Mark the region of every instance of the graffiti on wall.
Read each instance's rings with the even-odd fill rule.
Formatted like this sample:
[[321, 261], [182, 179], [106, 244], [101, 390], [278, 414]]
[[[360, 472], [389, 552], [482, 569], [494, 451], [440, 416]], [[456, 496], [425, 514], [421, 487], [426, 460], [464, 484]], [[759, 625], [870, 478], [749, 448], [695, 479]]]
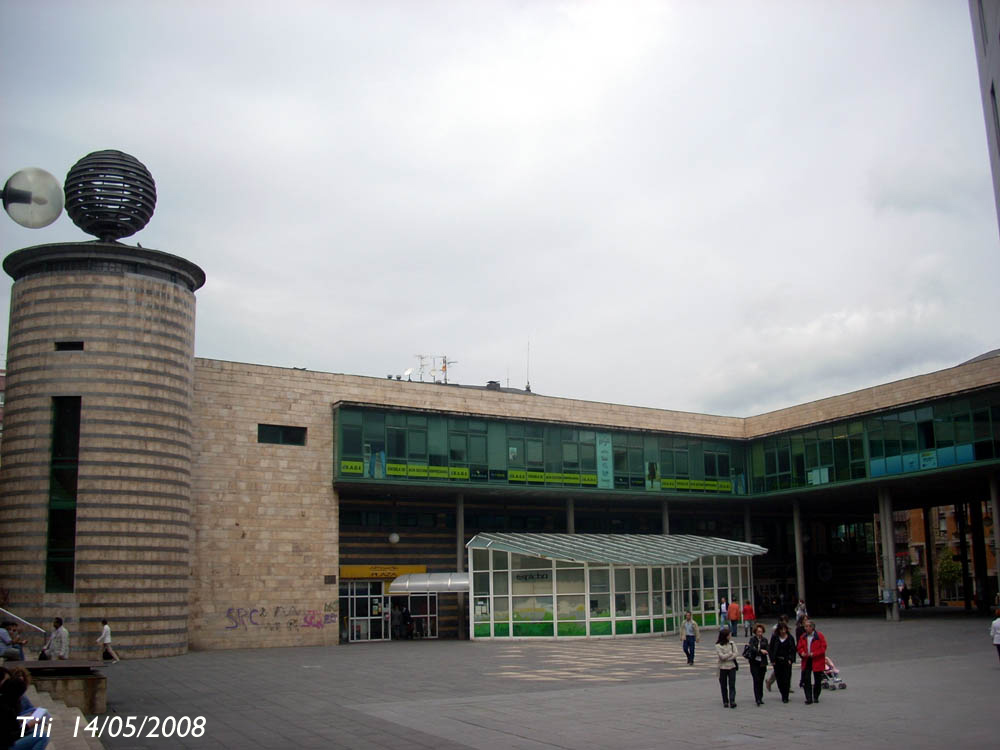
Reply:
[[227, 609], [225, 630], [236, 631], [262, 630], [267, 631], [288, 631], [302, 628], [321, 629], [330, 624], [336, 625], [336, 603], [326, 602], [321, 611], [317, 609], [300, 609], [294, 606], [252, 607], [231, 607]]

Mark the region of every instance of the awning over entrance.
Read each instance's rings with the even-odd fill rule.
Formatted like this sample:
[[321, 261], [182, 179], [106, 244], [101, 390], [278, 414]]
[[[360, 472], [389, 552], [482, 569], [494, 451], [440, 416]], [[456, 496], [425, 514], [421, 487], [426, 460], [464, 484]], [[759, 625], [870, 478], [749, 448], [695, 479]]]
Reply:
[[433, 593], [466, 592], [470, 591], [469, 574], [464, 572], [453, 572], [451, 573], [426, 573], [401, 575], [392, 581], [389, 588], [389, 595], [403, 595], [413, 593]]
[[587, 534], [501, 533], [479, 533], [465, 545], [470, 549], [489, 549], [516, 553], [527, 556], [555, 560], [640, 566], [645, 565], [673, 565], [693, 562], [706, 556], [721, 555], [748, 557], [766, 554], [767, 549], [758, 545], [712, 537], [684, 535]]

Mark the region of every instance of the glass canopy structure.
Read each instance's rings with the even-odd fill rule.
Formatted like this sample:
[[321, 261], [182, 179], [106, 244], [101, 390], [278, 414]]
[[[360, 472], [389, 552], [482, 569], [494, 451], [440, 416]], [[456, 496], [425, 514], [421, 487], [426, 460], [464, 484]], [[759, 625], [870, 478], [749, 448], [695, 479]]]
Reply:
[[679, 535], [480, 533], [466, 543], [472, 587], [470, 634], [471, 639], [548, 637], [553, 638], [635, 636], [675, 631], [684, 611], [690, 608], [701, 625], [716, 625], [719, 599], [744, 601], [752, 597], [752, 557], [768, 551], [758, 545], [711, 537]]

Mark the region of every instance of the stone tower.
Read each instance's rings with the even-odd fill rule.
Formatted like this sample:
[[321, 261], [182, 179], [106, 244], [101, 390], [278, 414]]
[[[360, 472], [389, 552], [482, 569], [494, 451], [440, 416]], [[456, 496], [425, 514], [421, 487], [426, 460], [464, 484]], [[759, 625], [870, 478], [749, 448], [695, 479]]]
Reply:
[[138, 657], [173, 655], [187, 651], [191, 545], [191, 467], [195, 292], [206, 279], [198, 266], [168, 253], [128, 246], [107, 238], [92, 242], [40, 245], [19, 250], [6, 257], [2, 267], [14, 280], [11, 297], [7, 361], [7, 383], [0, 474], [0, 590], [1, 606], [48, 630], [53, 617], [63, 617], [72, 635], [72, 651], [92, 657], [103, 617], [112, 623], [116, 648]]

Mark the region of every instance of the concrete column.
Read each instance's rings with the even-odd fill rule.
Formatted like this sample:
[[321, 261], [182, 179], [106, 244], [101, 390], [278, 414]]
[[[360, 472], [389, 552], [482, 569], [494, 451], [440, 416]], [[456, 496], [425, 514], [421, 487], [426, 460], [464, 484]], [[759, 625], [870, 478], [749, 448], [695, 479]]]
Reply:
[[796, 572], [796, 579], [797, 597], [806, 602], [806, 595], [804, 569], [804, 551], [803, 546], [800, 502], [797, 497], [793, 502], [793, 534], [795, 550]]
[[[465, 571], [466, 553], [464, 537], [465, 537], [464, 508], [464, 494], [460, 493], [456, 497], [456, 571], [461, 572]], [[459, 592], [457, 596], [458, 620], [458, 639], [465, 639], [469, 638], [466, 598], [465, 593]]]
[[895, 594], [895, 549], [891, 494], [887, 488], [880, 488], [878, 492], [879, 512], [879, 517], [881, 532], [883, 577], [884, 581], [884, 588], [893, 592], [891, 605], [886, 607], [886, 619], [890, 621], [899, 621], [899, 610], [897, 598]]
[[668, 501], [662, 499], [661, 504], [662, 528], [662, 532], [665, 536], [670, 533], [669, 510]]
[[991, 503], [991, 512], [993, 520], [994, 552], [997, 570], [998, 581], [997, 582], [997, 590], [1000, 591], [1000, 480], [995, 473], [989, 480], [989, 484]]
[[992, 608], [992, 600], [987, 573], [986, 545], [983, 521], [982, 499], [978, 497], [972, 497], [969, 503], [969, 521], [974, 571], [975, 587], [979, 612], [986, 615]]
[[749, 504], [744, 507], [744, 541], [749, 543], [751, 540], [751, 517]]
[[964, 607], [966, 611], [972, 611], [972, 591], [973, 585], [970, 575], [967, 514], [964, 503], [955, 503], [955, 509], [959, 540], [959, 552], [961, 560], [964, 601]]
[[936, 548], [937, 528], [932, 519], [936, 517], [936, 511], [930, 507], [924, 507], [923, 512], [925, 543], [925, 558], [927, 589], [927, 595], [930, 606], [937, 606], [936, 581]]
[[566, 525], [567, 533], [571, 534], [575, 534], [575, 503], [574, 498], [567, 498], [566, 503]]

